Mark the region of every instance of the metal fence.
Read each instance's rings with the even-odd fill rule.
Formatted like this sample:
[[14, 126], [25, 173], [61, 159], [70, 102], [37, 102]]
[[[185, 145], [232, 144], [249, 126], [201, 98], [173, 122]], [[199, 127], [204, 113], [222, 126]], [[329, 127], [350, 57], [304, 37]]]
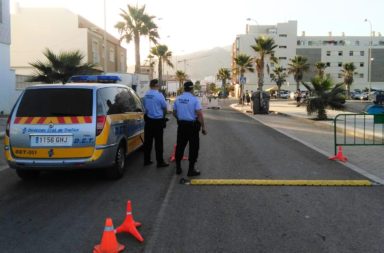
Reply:
[[334, 151], [336, 156], [338, 146], [365, 146], [384, 145], [384, 114], [338, 114], [334, 119]]

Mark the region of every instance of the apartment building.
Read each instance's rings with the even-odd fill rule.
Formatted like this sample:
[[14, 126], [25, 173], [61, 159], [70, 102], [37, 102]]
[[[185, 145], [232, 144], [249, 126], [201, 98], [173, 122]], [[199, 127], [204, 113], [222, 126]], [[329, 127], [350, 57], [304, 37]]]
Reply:
[[[96, 68], [101, 71], [110, 72], [118, 72], [125, 73], [127, 70], [127, 56], [126, 49], [120, 46], [120, 40], [114, 37], [84, 18], [65, 9], [59, 8], [17, 8], [11, 18], [12, 22], [11, 29], [12, 36], [11, 55], [11, 65], [15, 70], [17, 75], [32, 75], [33, 69], [29, 63], [39, 60], [45, 61], [42, 52], [47, 48], [56, 53], [64, 51], [80, 50], [85, 57], [85, 62], [96, 64]], [[104, 44], [105, 34], [107, 43], [106, 48]]]
[[[255, 42], [255, 38], [262, 35], [272, 37], [275, 41], [276, 46], [275, 55], [279, 61], [279, 65], [286, 68], [290, 59], [296, 55], [300, 55], [306, 57], [311, 67], [309, 71], [304, 76], [304, 81], [309, 81], [315, 74], [315, 69], [314, 64], [321, 61], [327, 64], [326, 73], [337, 83], [343, 81], [340, 72], [344, 63], [353, 62], [357, 68], [352, 88], [370, 88], [384, 89], [384, 38], [380, 33], [369, 36], [347, 36], [343, 33], [336, 37], [330, 33], [326, 36], [306, 36], [304, 31], [299, 37], [297, 34], [297, 21], [289, 21], [285, 23], [279, 23], [275, 25], [247, 25], [246, 34], [238, 35], [233, 45], [232, 56], [235, 57], [240, 53], [244, 53], [255, 58], [256, 54], [251, 47]], [[245, 85], [245, 89], [252, 90], [256, 90], [257, 86], [257, 77], [256, 73], [246, 73], [247, 84]], [[265, 73], [265, 90], [274, 85], [267, 72], [268, 67], [272, 71], [275, 65], [267, 59]], [[292, 90], [297, 86], [291, 74], [282, 88]], [[371, 64], [369, 64], [369, 51], [372, 50]], [[235, 62], [232, 62], [232, 68], [236, 68]], [[238, 82], [238, 77], [235, 77], [233, 81]]]
[[14, 101], [18, 95], [15, 88], [15, 83], [16, 83], [14, 71], [10, 67], [10, 46], [11, 42], [10, 27], [10, 11], [9, 0], [0, 0], [0, 64], [0, 114], [8, 114], [10, 111]]

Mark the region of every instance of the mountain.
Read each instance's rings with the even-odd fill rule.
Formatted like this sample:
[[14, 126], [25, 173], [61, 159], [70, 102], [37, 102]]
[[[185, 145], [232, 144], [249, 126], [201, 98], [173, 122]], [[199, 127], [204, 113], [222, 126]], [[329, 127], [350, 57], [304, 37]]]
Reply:
[[206, 77], [211, 76], [215, 76], [220, 68], [231, 68], [231, 45], [226, 47], [217, 47], [210, 50], [206, 50], [178, 56], [174, 56], [174, 67], [173, 71], [177, 70], [181, 70], [186, 72], [191, 79], [196, 80], [202, 80]]
[[[168, 75], [166, 74], [173, 75], [178, 70], [185, 71], [192, 80], [202, 80], [206, 77], [215, 76], [220, 68], [231, 68], [231, 46], [227, 46], [225, 47], [218, 47], [208, 50], [198, 51], [193, 53], [182, 55], [175, 55], [172, 57], [173, 69], [166, 66], [163, 75]], [[134, 69], [134, 64], [127, 67], [129, 72], [133, 73]], [[157, 66], [155, 66], [155, 71], [157, 73]], [[155, 73], [155, 77], [157, 74]]]

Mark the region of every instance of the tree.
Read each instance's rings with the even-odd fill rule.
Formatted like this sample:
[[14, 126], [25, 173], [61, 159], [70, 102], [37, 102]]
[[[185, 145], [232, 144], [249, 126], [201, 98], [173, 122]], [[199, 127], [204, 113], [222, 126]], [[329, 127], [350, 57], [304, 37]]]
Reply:
[[310, 115], [317, 112], [317, 119], [322, 120], [327, 120], [326, 108], [336, 109], [340, 109], [344, 108], [345, 98], [344, 94], [343, 83], [339, 83], [334, 86], [330, 78], [322, 78], [318, 76], [311, 80], [311, 85], [304, 83], [302, 84], [310, 91], [311, 97], [307, 101], [307, 113]]
[[220, 68], [217, 74], [217, 79], [222, 81], [222, 89], [224, 97], [226, 96], [226, 86], [227, 80], [231, 78], [231, 74], [229, 69], [225, 68]]
[[126, 11], [122, 9], [120, 15], [124, 21], [118, 22], [115, 26], [120, 34], [121, 36], [120, 40], [124, 40], [129, 44], [133, 39], [135, 47], [135, 73], [140, 73], [140, 67], [141, 63], [140, 58], [140, 36], [148, 36], [151, 41], [156, 44], [159, 37], [157, 30], [157, 26], [153, 20], [156, 17], [145, 14], [145, 4], [141, 7], [128, 5], [128, 10]]
[[327, 67], [326, 63], [322, 62], [317, 62], [315, 65], [316, 71], [317, 69], [317, 74], [320, 78], [324, 78], [325, 70]]
[[355, 73], [356, 68], [354, 64], [355, 63], [349, 62], [351, 63], [346, 63], [344, 64], [342, 69], [341, 69], [340, 73], [342, 76], [343, 77], [346, 90], [346, 96], [349, 100], [350, 96], [350, 88], [354, 80], [353, 77], [356, 72]]
[[[240, 74], [240, 78], [241, 80], [244, 76], [245, 72], [249, 71], [250, 72], [254, 72], [253, 64], [253, 60], [250, 56], [241, 53], [234, 59], [237, 67], [236, 68], [236, 74]], [[242, 100], [244, 89], [244, 84], [240, 84], [240, 97], [239, 104], [242, 104]]]
[[177, 70], [175, 74], [176, 75], [176, 79], [179, 83], [179, 89], [182, 89], [183, 85], [184, 82], [186, 81], [188, 77], [186, 73], [180, 70]]
[[99, 72], [94, 69], [95, 65], [86, 63], [82, 63], [84, 56], [79, 50], [63, 52], [56, 54], [47, 48], [43, 53], [47, 60], [47, 62], [43, 62], [39, 60], [29, 64], [35, 68], [35, 74], [27, 80], [31, 82], [56, 83], [60, 82], [64, 84], [67, 82], [70, 77], [74, 75], [85, 74], [94, 74]]
[[200, 93], [201, 89], [201, 82], [200, 81], [196, 81], [194, 85], [194, 90], [199, 91]]
[[160, 85], [163, 85], [162, 75], [163, 69], [163, 65], [166, 64], [171, 67], [173, 68], [173, 65], [171, 61], [172, 52], [170, 51], [168, 51], [168, 47], [165, 45], [158, 45], [156, 46], [151, 48], [151, 54], [158, 57], [158, 77]]
[[208, 83], [207, 85], [208, 93], [211, 94], [217, 93], [219, 89], [217, 88], [215, 83]]
[[274, 63], [276, 60], [274, 56], [274, 50], [277, 46], [274, 41], [272, 37], [270, 37], [261, 36], [256, 39], [255, 40], [256, 45], [251, 45], [251, 47], [254, 51], [258, 53], [258, 57], [255, 58], [256, 66], [256, 70], [258, 78], [258, 90], [262, 92], [264, 81], [264, 75], [265, 63], [266, 57], [270, 57]]
[[302, 56], [296, 56], [292, 59], [290, 59], [290, 63], [288, 63], [288, 74], [293, 74], [294, 80], [295, 80], [297, 85], [296, 89], [299, 89], [300, 87], [300, 83], [303, 79], [303, 74], [309, 70], [309, 65], [307, 62], [307, 58], [306, 58]]
[[279, 66], [273, 69], [273, 73], [270, 76], [272, 80], [273, 81], [275, 82], [278, 88], [277, 96], [280, 97], [280, 92], [282, 84], [286, 81], [287, 76], [288, 76], [283, 67]]

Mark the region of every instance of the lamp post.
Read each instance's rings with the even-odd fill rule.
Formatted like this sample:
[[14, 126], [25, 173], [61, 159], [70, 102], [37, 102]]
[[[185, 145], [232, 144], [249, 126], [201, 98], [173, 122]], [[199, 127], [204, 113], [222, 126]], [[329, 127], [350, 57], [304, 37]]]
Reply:
[[370, 40], [368, 52], [368, 76], [369, 92], [370, 95], [371, 91], [371, 77], [372, 71], [371, 72], [372, 65], [371, 67], [372, 59], [372, 48], [373, 44], [372, 33], [372, 24], [370, 20], [369, 19], [365, 19], [364, 21], [369, 23], [370, 27]]
[[108, 55], [107, 53], [108, 49], [107, 44], [107, 34], [106, 30], [107, 28], [106, 11], [106, 0], [104, 0], [104, 30], [103, 34], [104, 44], [104, 73], [108, 72], [107, 71], [107, 67], [108, 63], [107, 56]]

